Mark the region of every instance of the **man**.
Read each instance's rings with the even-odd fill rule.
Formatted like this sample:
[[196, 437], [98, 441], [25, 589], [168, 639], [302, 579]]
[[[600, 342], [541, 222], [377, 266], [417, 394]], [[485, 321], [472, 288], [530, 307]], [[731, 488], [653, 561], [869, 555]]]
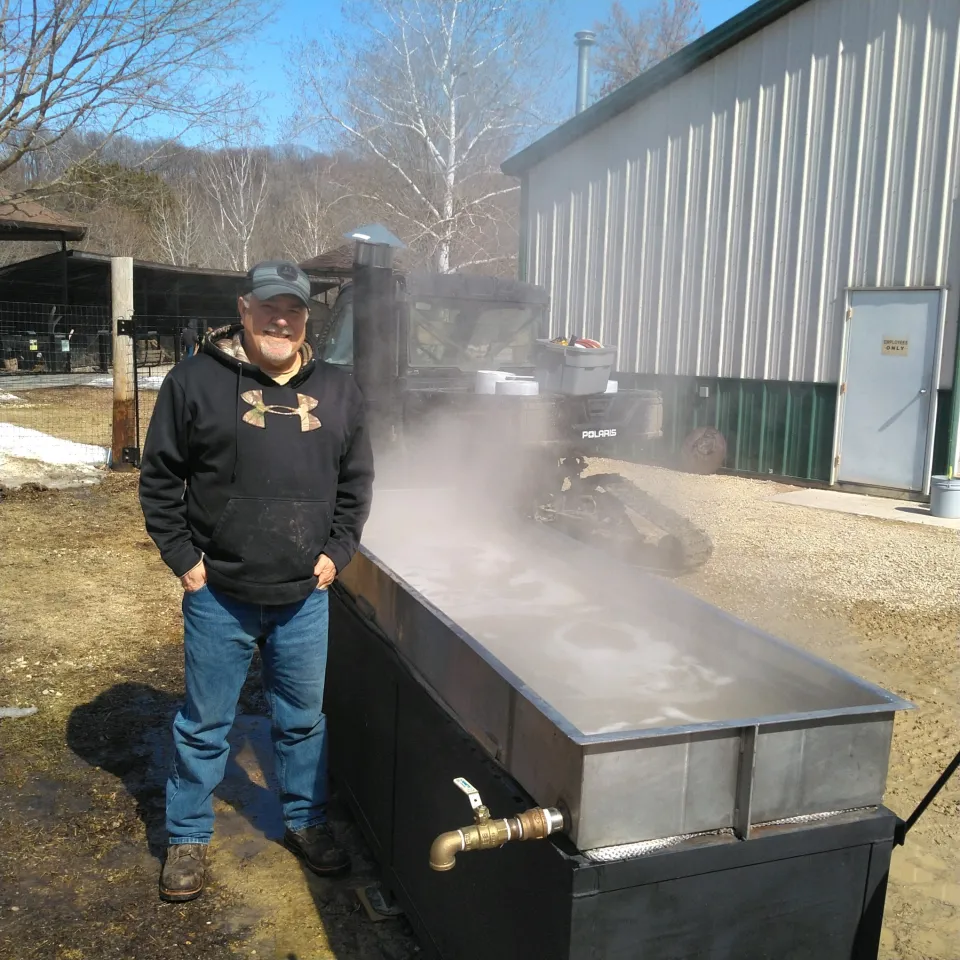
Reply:
[[194, 355], [199, 337], [196, 327], [197, 320], [191, 319], [181, 330], [181, 358], [186, 358]]
[[360, 391], [350, 375], [314, 358], [305, 336], [310, 290], [308, 277], [291, 262], [271, 261], [258, 264], [247, 274], [246, 293], [237, 301], [242, 322], [208, 332], [197, 355], [176, 365], [163, 381], [146, 439], [141, 465], [140, 498], [147, 530], [183, 588], [186, 699], [173, 724], [175, 755], [166, 790], [167, 854], [160, 882], [161, 898], [174, 901], [192, 900], [202, 892], [214, 818], [212, 797], [223, 776], [229, 751], [227, 738], [254, 649], [261, 642], [265, 691], [271, 708], [277, 774], [285, 825], [284, 843], [318, 875], [344, 873], [350, 862], [327, 828], [326, 730], [322, 704], [327, 649], [328, 587], [356, 552], [372, 500], [373, 460]]

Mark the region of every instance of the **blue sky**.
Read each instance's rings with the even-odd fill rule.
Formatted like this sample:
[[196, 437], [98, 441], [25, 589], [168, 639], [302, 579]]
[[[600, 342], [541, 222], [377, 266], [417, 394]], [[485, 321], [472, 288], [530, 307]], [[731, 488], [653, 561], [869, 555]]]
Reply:
[[[279, 0], [280, 6], [274, 22], [258, 45], [248, 50], [238, 59], [243, 62], [245, 79], [257, 92], [266, 96], [265, 117], [269, 119], [268, 136], [273, 143], [285, 141], [283, 118], [289, 114], [294, 99], [280, 50], [295, 47], [302, 39], [328, 30], [336, 32], [341, 25], [341, 0]], [[567, 79], [571, 108], [575, 99], [575, 78], [576, 50], [573, 44], [573, 34], [578, 30], [592, 28], [597, 20], [604, 19], [609, 8], [609, 0], [557, 0], [554, 32], [549, 39], [561, 53], [568, 52], [571, 71]], [[753, 0], [700, 0], [701, 16], [706, 30], [710, 30], [750, 5]], [[640, 7], [644, 0], [620, 0], [628, 10]], [[265, 38], [271, 44], [269, 52], [265, 51], [262, 42]]]

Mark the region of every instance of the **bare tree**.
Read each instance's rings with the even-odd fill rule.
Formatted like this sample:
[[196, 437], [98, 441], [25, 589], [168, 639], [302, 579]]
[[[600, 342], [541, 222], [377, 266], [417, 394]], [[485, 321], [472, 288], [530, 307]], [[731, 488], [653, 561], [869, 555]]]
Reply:
[[[80, 141], [76, 135], [89, 135], [87, 158], [97, 156], [114, 137], [152, 119], [163, 118], [173, 125], [193, 126], [214, 116], [220, 119], [237, 100], [237, 89], [216, 83], [229, 67], [228, 49], [264, 21], [273, 8], [256, 0], [0, 0], [0, 40], [4, 49], [0, 71], [0, 175], [11, 199], [44, 196], [57, 181], [56, 164], [47, 164], [46, 175], [39, 175], [37, 165], [28, 163], [36, 154], [49, 154], [70, 139], [74, 148]], [[19, 177], [3, 176], [19, 167]]]
[[641, 8], [635, 19], [629, 15], [620, 0], [614, 0], [610, 10], [609, 20], [595, 26], [599, 41], [596, 60], [597, 72], [604, 78], [600, 94], [605, 96], [688, 44], [703, 32], [698, 0], [657, 0], [657, 4]]
[[163, 261], [176, 265], [187, 265], [198, 262], [202, 257], [201, 246], [205, 199], [193, 179], [183, 179], [169, 184], [170, 188], [159, 196], [154, 210], [152, 226], [153, 238]]
[[249, 142], [236, 147], [226, 146], [207, 160], [204, 171], [203, 184], [212, 206], [211, 222], [219, 256], [219, 262], [239, 271], [249, 270], [254, 231], [268, 194], [268, 167], [266, 152]]
[[341, 181], [338, 161], [334, 158], [322, 158], [303, 176], [297, 178], [294, 188], [287, 195], [282, 214], [284, 219], [280, 240], [285, 255], [296, 261], [302, 261], [318, 254], [342, 241], [341, 221], [337, 216], [337, 207], [355, 195], [348, 184]]
[[107, 201], [91, 209], [89, 218], [85, 218], [88, 224], [88, 230], [84, 240], [77, 244], [78, 249], [120, 256], [131, 256], [139, 259], [152, 260], [156, 256], [151, 227], [137, 210]]
[[461, 257], [459, 238], [502, 216], [503, 198], [519, 188], [499, 173], [498, 165], [524, 132], [536, 122], [532, 107], [550, 76], [538, 68], [549, 0], [379, 0], [345, 6], [343, 15], [353, 26], [328, 42], [313, 44], [302, 61], [307, 110], [316, 123], [338, 129], [348, 147], [372, 162], [373, 175], [361, 196], [376, 206], [412, 246], [423, 251], [441, 273], [503, 257], [503, 252], [480, 250]]

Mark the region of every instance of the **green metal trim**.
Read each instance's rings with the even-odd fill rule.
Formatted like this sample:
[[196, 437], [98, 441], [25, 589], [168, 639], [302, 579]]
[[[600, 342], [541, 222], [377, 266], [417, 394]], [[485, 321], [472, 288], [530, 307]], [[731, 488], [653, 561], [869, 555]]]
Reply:
[[[728, 451], [726, 468], [742, 473], [829, 482], [836, 403], [836, 384], [795, 383], [727, 379], [620, 375], [624, 387], [637, 386], [661, 390], [664, 400], [664, 422], [663, 437], [654, 453], [655, 459], [665, 463], [676, 463], [686, 435], [699, 426], [711, 425], [725, 436]], [[697, 393], [700, 386], [709, 387], [709, 399], [701, 399]]]
[[952, 387], [952, 396], [951, 415], [948, 430], [948, 447], [945, 468], [955, 468], [957, 461], [958, 431], [960, 431], [960, 318], [958, 318], [958, 326], [957, 343], [955, 349], [955, 363]]
[[803, 5], [809, 0], [760, 0], [622, 86], [500, 164], [502, 172], [509, 176], [518, 176], [606, 122], [726, 51]]
[[761, 401], [760, 424], [759, 443], [758, 462], [762, 465], [764, 461], [764, 446], [766, 438], [767, 416], [767, 406], [768, 398], [767, 394], [766, 383], [761, 383]]
[[811, 477], [813, 470], [816, 430], [815, 428], [816, 420], [817, 396], [815, 391], [812, 397], [812, 417], [811, 415], [812, 426], [810, 434], [808, 450], [807, 475]]
[[937, 413], [935, 426], [932, 471], [933, 475], [945, 475], [952, 456], [951, 443], [956, 444], [956, 438], [954, 432], [956, 423], [955, 412], [956, 397], [960, 391], [938, 390]]
[[739, 380], [737, 384], [738, 392], [737, 415], [737, 425], [735, 451], [735, 469], [741, 470], [741, 439], [743, 435], [743, 414], [744, 410], [743, 395], [743, 382]]
[[791, 438], [791, 414], [792, 392], [788, 390], [786, 398], [786, 408], [784, 424], [784, 428], [783, 449], [781, 461], [781, 475], [787, 476], [787, 465], [789, 461], [789, 454]]

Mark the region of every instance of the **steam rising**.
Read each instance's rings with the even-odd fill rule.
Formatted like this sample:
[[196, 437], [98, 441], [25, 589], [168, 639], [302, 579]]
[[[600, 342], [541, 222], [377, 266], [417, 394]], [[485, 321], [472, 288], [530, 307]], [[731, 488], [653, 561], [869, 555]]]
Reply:
[[[772, 669], [744, 645], [758, 643], [726, 626], [726, 636], [695, 629], [691, 612], [674, 608], [686, 595], [567, 537], [521, 518], [510, 492], [523, 473], [521, 452], [511, 439], [479, 426], [449, 409], [423, 419], [422, 428], [399, 447], [380, 453], [373, 511], [363, 537], [364, 547], [474, 638], [583, 733], [592, 734], [719, 721], [824, 707], [824, 690], [785, 679], [787, 663]], [[489, 398], [493, 404], [513, 399]]]

